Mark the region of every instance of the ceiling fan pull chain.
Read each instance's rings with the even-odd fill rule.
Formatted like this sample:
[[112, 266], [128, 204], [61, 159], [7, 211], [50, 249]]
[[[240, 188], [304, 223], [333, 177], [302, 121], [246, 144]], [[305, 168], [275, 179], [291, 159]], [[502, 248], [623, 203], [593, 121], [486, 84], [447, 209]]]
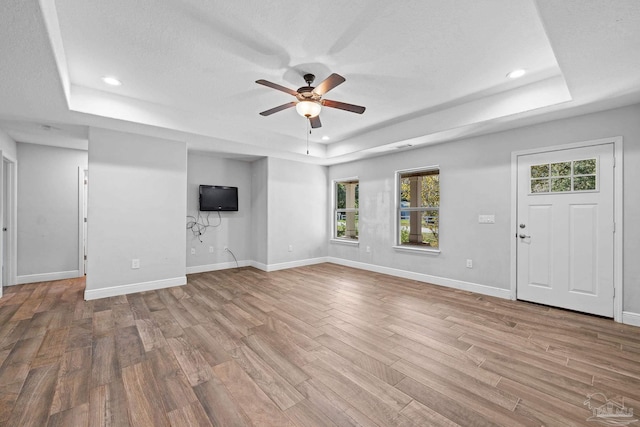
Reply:
[[307, 119], [307, 127], [308, 131], [307, 136], [307, 149], [306, 154], [309, 155], [309, 135], [311, 134], [311, 130], [309, 126], [310, 126], [310, 121], [311, 120]]

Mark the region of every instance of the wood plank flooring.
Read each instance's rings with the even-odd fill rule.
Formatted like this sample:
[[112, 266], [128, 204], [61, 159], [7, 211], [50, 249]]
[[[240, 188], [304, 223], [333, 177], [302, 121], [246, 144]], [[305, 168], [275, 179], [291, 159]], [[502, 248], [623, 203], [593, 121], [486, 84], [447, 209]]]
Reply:
[[592, 395], [591, 407], [600, 405], [607, 398], [640, 412], [640, 328], [618, 324], [613, 321], [527, 303], [509, 301], [329, 264], [324, 264], [269, 273], [247, 268], [190, 275], [186, 286], [84, 302], [84, 282], [79, 279], [9, 287], [0, 301], [0, 426], [432, 426], [573, 426], [597, 424], [586, 420], [594, 414], [584, 402]]

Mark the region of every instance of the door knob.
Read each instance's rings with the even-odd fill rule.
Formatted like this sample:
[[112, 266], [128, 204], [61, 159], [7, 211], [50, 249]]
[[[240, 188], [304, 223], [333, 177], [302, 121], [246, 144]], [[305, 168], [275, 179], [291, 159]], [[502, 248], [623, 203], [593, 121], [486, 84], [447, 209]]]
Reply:
[[531, 236], [526, 235], [522, 233], [520, 235], [519, 233], [519, 238], [523, 239], [526, 238], [530, 238]]

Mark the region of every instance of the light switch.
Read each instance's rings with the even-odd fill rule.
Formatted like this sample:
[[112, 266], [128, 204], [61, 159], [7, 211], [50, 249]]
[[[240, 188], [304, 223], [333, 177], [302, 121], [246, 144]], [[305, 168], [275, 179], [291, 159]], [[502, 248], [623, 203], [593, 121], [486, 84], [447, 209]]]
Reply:
[[478, 218], [478, 222], [481, 224], [494, 224], [495, 222], [495, 215], [479, 215]]

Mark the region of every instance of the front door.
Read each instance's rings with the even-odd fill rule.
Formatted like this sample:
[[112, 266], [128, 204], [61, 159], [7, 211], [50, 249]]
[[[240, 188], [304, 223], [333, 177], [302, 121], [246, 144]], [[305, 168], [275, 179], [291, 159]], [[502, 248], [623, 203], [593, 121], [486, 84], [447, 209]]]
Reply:
[[517, 298], [524, 300], [613, 318], [614, 274], [614, 143], [606, 144], [528, 154], [518, 156], [517, 257]]

